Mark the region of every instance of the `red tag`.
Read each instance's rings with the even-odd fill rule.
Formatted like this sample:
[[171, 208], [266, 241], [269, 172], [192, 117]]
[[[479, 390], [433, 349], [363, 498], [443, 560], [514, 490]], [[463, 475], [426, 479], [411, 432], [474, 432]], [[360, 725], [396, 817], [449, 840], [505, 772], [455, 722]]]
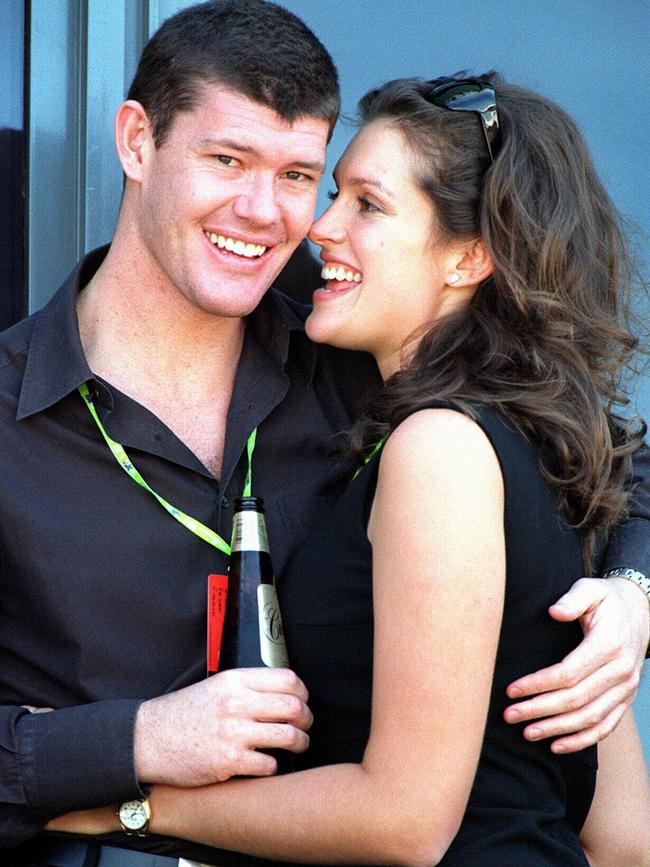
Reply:
[[207, 623], [207, 671], [208, 675], [218, 672], [223, 629], [225, 619], [228, 582], [228, 575], [210, 574], [208, 578]]

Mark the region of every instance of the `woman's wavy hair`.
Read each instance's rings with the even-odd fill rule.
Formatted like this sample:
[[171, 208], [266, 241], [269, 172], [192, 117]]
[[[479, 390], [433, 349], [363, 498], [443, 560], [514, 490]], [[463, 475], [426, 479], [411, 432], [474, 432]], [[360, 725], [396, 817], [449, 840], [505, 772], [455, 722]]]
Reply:
[[625, 516], [628, 500], [629, 457], [640, 445], [646, 427], [640, 422], [624, 422], [614, 414], [617, 408], [628, 403], [624, 385], [639, 341], [628, 328], [631, 290], [640, 278], [629, 254], [619, 218], [594, 169], [587, 146], [572, 119], [559, 106], [538, 95], [504, 82], [495, 72], [478, 76], [496, 91], [502, 146], [491, 164], [478, 113], [439, 108], [427, 101], [427, 95], [440, 80], [398, 79], [368, 93], [358, 104], [362, 127], [379, 119], [402, 133], [419, 187], [432, 199], [435, 229], [452, 239], [482, 238], [494, 262], [494, 273], [480, 285], [468, 306], [439, 320], [424, 334], [412, 359], [370, 401], [352, 432], [352, 447], [359, 459], [418, 406], [433, 398], [451, 401], [472, 416], [472, 404], [487, 403], [498, 408], [522, 433], [544, 444], [543, 476], [559, 490], [560, 503], [570, 524], [583, 530], [585, 568], [590, 574], [597, 540]]

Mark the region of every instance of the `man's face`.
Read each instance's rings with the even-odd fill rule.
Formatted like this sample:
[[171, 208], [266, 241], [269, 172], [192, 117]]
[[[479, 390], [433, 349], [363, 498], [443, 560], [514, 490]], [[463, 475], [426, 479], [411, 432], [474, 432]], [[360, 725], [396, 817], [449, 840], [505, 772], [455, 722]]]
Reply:
[[328, 122], [309, 116], [289, 124], [272, 110], [224, 86], [201, 84], [197, 104], [191, 111], [178, 113], [161, 147], [156, 149], [151, 141], [144, 151], [137, 212], [137, 230], [152, 266], [152, 279], [159, 279], [163, 295], [170, 290], [176, 299], [181, 296], [198, 310], [218, 316], [241, 317], [253, 310], [311, 226], [316, 201], [317, 189], [324, 167]]

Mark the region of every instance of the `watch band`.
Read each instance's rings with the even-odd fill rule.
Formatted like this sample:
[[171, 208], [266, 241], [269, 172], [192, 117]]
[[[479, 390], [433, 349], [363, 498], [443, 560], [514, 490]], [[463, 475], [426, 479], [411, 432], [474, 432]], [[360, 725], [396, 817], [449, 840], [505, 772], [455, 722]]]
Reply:
[[603, 574], [602, 578], [616, 577], [631, 581], [641, 588], [650, 602], [650, 578], [640, 571], [629, 568], [622, 567], [618, 567], [609, 570]]
[[[650, 578], [643, 573], [634, 569], [623, 567], [616, 567], [605, 572], [602, 577], [605, 578], [615, 577], [630, 581], [638, 586], [644, 592], [650, 604]], [[645, 659], [650, 659], [650, 642], [645, 655]]]

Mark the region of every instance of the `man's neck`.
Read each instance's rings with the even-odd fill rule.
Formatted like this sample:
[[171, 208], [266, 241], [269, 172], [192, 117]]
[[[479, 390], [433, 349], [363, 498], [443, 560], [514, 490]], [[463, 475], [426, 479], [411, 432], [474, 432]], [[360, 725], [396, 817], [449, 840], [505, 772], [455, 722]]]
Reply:
[[78, 295], [77, 310], [81, 340], [90, 368], [96, 374], [145, 406], [155, 414], [188, 445], [215, 475], [219, 474], [225, 437], [226, 420], [245, 331], [245, 319], [220, 317], [194, 310], [189, 303], [161, 303], [161, 295], [154, 287], [132, 279], [133, 275], [122, 269], [110, 254], [86, 288]]

